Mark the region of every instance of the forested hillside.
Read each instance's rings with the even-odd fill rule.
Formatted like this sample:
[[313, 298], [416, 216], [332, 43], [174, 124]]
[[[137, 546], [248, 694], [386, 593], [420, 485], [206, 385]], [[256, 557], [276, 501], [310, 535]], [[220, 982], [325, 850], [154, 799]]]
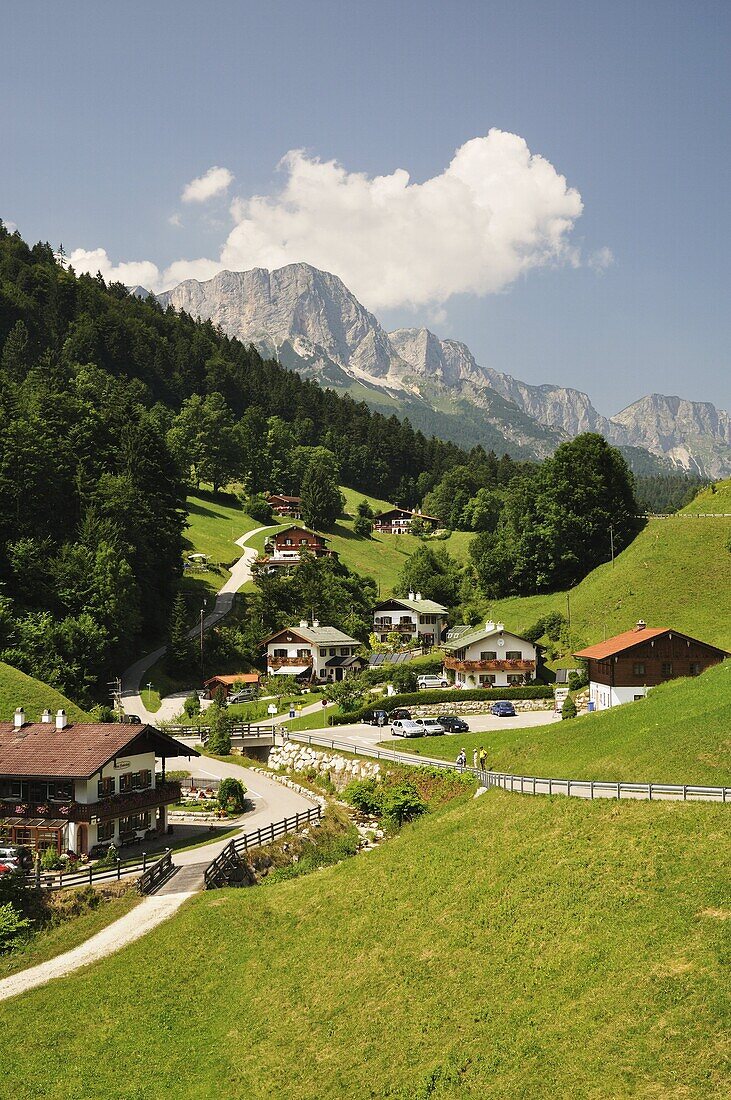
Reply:
[[205, 479], [220, 485], [235, 477], [253, 492], [272, 487], [285, 491], [306, 476], [309, 462], [323, 463], [323, 447], [335, 457], [332, 472], [352, 486], [384, 498], [417, 501], [451, 465], [468, 460], [458, 447], [425, 437], [394, 417], [384, 418], [351, 399], [321, 389], [202, 323], [131, 295], [120, 285], [106, 286], [101, 278], [76, 277], [46, 243], [32, 247], [0, 226], [0, 656], [9, 663], [85, 702], [99, 696], [102, 685], [145, 640], [164, 637], [179, 581], [186, 483]]

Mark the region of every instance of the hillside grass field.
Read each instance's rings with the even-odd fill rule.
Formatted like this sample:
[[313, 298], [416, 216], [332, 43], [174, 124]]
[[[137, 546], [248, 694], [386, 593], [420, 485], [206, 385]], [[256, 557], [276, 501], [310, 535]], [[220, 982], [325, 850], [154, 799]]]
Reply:
[[55, 689], [44, 683], [31, 677], [9, 665], [0, 662], [0, 721], [12, 721], [15, 710], [20, 704], [24, 707], [27, 721], [39, 721], [43, 710], [48, 708], [54, 716], [59, 709], [65, 709], [70, 721], [90, 721], [90, 715]]
[[[731, 518], [681, 518], [683, 514], [649, 521], [634, 541], [611, 563], [600, 565], [571, 590], [567, 601], [567, 592], [490, 601], [485, 606], [486, 613], [520, 633], [549, 612], [557, 611], [566, 616], [570, 607], [571, 633], [575, 649], [627, 630], [641, 617], [652, 627], [668, 626], [731, 651]], [[715, 493], [705, 490], [683, 512], [715, 511], [731, 513], [731, 481], [720, 483]]]
[[225, 1097], [277, 1100], [367, 1097], [394, 1100], [521, 1100], [556, 1096], [587, 1100], [656, 1097], [727, 1098], [731, 1086], [729, 1055], [731, 1003], [727, 972], [730, 945], [728, 806], [655, 803], [606, 803], [527, 797], [494, 791], [422, 819], [394, 840], [369, 853], [298, 879], [266, 887], [208, 892], [185, 904], [175, 918], [101, 963], [0, 1006], [3, 1032], [3, 1075], [8, 1095], [129, 1100], [169, 1095], [185, 1100]]
[[470, 761], [473, 749], [485, 746], [489, 765], [497, 771], [542, 777], [731, 786], [731, 659], [695, 678], [675, 680], [654, 688], [646, 699], [545, 726], [404, 740], [398, 748], [453, 761], [463, 746]]

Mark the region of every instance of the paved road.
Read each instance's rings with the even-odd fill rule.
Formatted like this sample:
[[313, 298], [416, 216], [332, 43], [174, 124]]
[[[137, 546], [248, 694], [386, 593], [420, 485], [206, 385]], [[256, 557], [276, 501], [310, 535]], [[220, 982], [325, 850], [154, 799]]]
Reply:
[[[203, 889], [203, 875], [206, 867], [229, 841], [230, 837], [225, 840], [214, 840], [209, 845], [172, 855], [178, 870], [156, 894], [145, 898], [127, 914], [76, 948], [48, 961], [0, 980], [0, 1001], [13, 997], [99, 960], [133, 942], [173, 915], [186, 900]], [[241, 832], [249, 832], [259, 827], [309, 809], [316, 802], [256, 772], [223, 762], [202, 758], [196, 765], [196, 776], [220, 778], [230, 775], [243, 780], [255, 807], [243, 817]]]
[[[137, 714], [144, 723], [154, 724], [158, 721], [170, 721], [180, 713], [185, 700], [193, 689], [172, 694], [162, 700], [161, 706], [157, 712], [150, 712], [146, 709], [140, 689], [145, 674], [165, 653], [164, 645], [142, 657], [127, 669], [122, 676], [122, 697], [126, 713]], [[257, 555], [256, 549], [246, 547], [246, 543], [254, 536], [269, 528], [259, 527], [241, 536], [235, 543], [245, 551], [232, 568], [230, 576], [216, 594], [214, 606], [204, 619], [203, 626], [206, 631], [223, 619], [232, 609], [236, 592], [252, 578], [252, 567]], [[198, 637], [199, 625], [189, 631], [189, 637]]]

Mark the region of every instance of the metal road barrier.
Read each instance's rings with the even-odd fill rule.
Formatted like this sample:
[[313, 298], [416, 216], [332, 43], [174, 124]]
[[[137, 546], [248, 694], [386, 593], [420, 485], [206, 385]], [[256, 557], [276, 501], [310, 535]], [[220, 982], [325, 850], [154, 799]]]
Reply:
[[316, 734], [293, 734], [291, 739], [314, 746], [345, 751], [353, 755], [389, 761], [414, 766], [436, 767], [471, 774], [485, 787], [498, 787], [516, 793], [535, 795], [563, 795], [568, 797], [691, 801], [713, 801], [731, 804], [731, 787], [682, 784], [644, 783], [599, 781], [516, 775], [465, 766], [461, 768], [453, 762], [380, 748], [339, 741]]

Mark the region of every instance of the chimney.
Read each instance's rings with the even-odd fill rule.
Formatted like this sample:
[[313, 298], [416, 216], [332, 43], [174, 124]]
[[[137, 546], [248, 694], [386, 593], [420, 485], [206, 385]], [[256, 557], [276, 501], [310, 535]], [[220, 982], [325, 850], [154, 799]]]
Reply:
[[67, 718], [66, 713], [64, 709], [60, 709], [57, 711], [55, 724], [57, 730], [62, 730], [66, 728], [67, 724]]
[[300, 620], [299, 625], [300, 629], [306, 629], [308, 626], [308, 620], [304, 619], [306, 620]]
[[504, 623], [503, 623], [499, 621], [495, 624], [496, 629], [501, 632], [504, 630]]
[[315, 629], [319, 628], [320, 624], [319, 620], [317, 619], [313, 619], [312, 622], [312, 628]]
[[416, 601], [420, 601], [422, 600], [422, 596], [421, 592], [417, 592], [415, 597]]
[[640, 618], [636, 624], [635, 631], [640, 632], [646, 628], [646, 622]]
[[408, 594], [408, 599], [412, 602], [415, 598], [415, 594], [413, 590], [410, 590]]
[[50, 711], [47, 707], [43, 712], [41, 716], [41, 722], [44, 724], [50, 724], [52, 720], [52, 716]]
[[25, 722], [25, 714], [23, 706], [19, 706], [15, 711], [14, 716], [14, 725], [15, 729], [20, 729], [24, 726]]
[[495, 630], [495, 622], [492, 620], [487, 620], [486, 625], [486, 631], [491, 632]]

